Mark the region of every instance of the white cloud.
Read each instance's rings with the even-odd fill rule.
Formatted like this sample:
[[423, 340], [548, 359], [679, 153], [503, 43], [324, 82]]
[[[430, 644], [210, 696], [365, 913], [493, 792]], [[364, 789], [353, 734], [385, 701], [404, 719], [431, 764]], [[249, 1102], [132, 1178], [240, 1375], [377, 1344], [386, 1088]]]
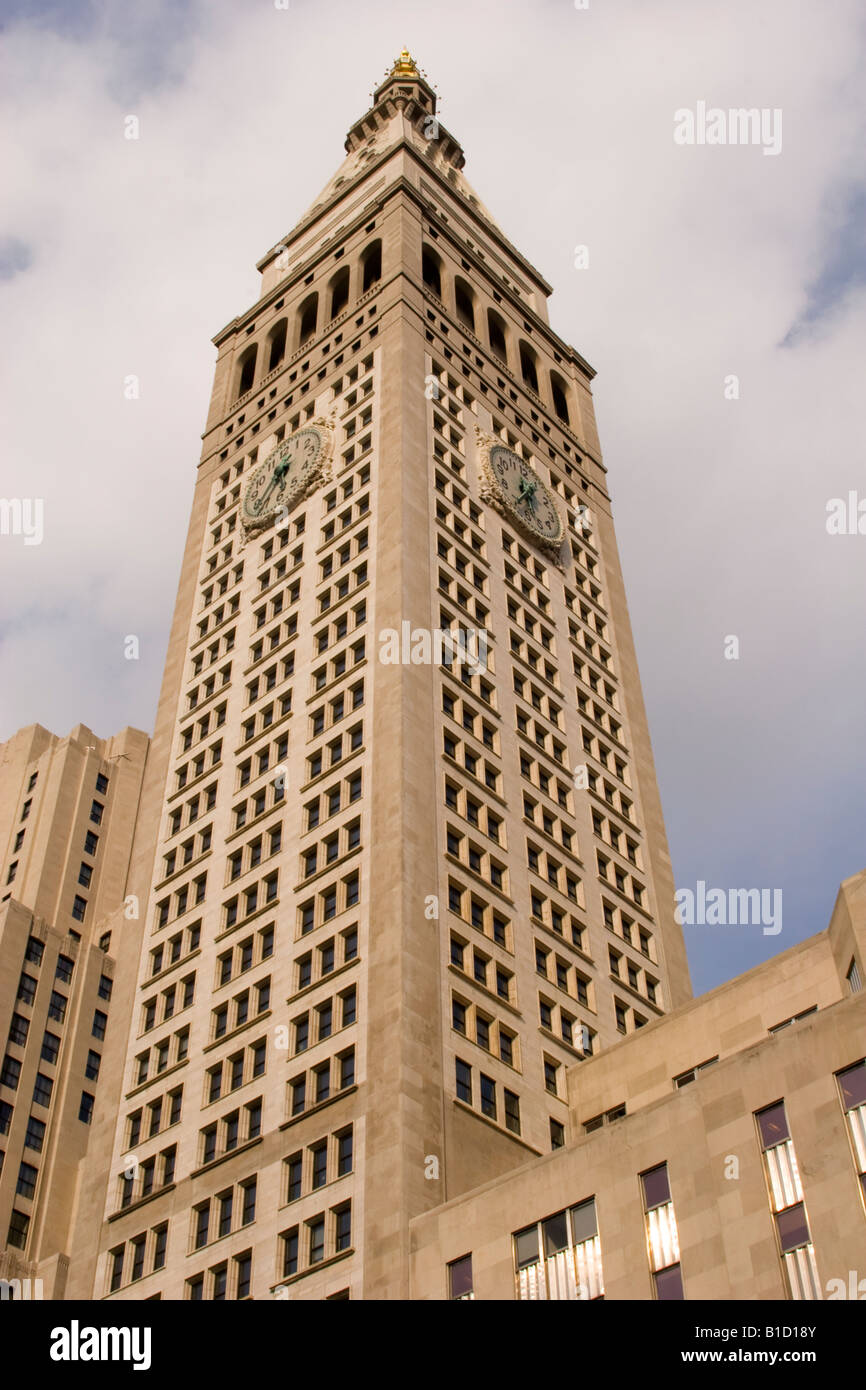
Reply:
[[[592, 2], [586, 12], [558, 3], [315, 4], [292, 0], [289, 11], [229, 3], [186, 7], [182, 37], [170, 42], [173, 7], [135, 11], [136, 42], [126, 43], [120, 15], [108, 6], [93, 31], [68, 40], [26, 23], [9, 29], [1, 118], [14, 133], [0, 234], [27, 246], [32, 265], [0, 285], [5, 336], [1, 384], [7, 404], [2, 494], [45, 497], [46, 541], [40, 549], [0, 540], [0, 586], [24, 621], [2, 629], [3, 737], [34, 718], [62, 732], [81, 719], [104, 733], [127, 722], [151, 726], [214, 360], [210, 336], [257, 297], [256, 259], [291, 227], [341, 161], [343, 136], [399, 47], [407, 42], [443, 94], [442, 121], [467, 148], [467, 174], [506, 233], [554, 285], [552, 324], [597, 367], [596, 401], [678, 881], [785, 884], [800, 913], [786, 906], [784, 937], [706, 961], [720, 975], [824, 926], [837, 879], [860, 868], [862, 809], [863, 574], [866, 538], [828, 538], [823, 523], [826, 498], [866, 487], [860, 441], [865, 291], [854, 288], [813, 327], [782, 349], [841, 233], [841, 207], [863, 189], [862, 21], [854, 0], [823, 8], [797, 0], [711, 5]], [[715, 105], [783, 108], [783, 153], [767, 159], [758, 148], [678, 148], [673, 141], [674, 112], [701, 99]], [[143, 633], [148, 659], [117, 669], [125, 633]], [[722, 639], [740, 634], [741, 661], [722, 660]], [[123, 140], [123, 116], [140, 117], [141, 140]], [[740, 376], [740, 401], [723, 400], [725, 374]], [[573, 269], [574, 244], [590, 246], [590, 269]], [[127, 374], [141, 378], [141, 400], [123, 399]]]

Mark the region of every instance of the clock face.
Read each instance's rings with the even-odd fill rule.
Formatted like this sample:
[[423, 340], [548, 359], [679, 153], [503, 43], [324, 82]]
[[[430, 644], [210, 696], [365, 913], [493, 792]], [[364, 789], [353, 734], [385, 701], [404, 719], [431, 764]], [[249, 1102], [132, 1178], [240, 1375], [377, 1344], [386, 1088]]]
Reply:
[[530, 533], [545, 543], [554, 546], [561, 542], [564, 532], [563, 523], [549, 490], [527, 462], [505, 446], [495, 446], [490, 450], [489, 459], [490, 467], [502, 499], [510, 511]]
[[268, 522], [278, 510], [289, 507], [301, 495], [320, 461], [324, 443], [322, 432], [313, 426], [300, 430], [275, 448], [252, 475], [243, 498], [242, 517], [247, 526], [256, 526]]

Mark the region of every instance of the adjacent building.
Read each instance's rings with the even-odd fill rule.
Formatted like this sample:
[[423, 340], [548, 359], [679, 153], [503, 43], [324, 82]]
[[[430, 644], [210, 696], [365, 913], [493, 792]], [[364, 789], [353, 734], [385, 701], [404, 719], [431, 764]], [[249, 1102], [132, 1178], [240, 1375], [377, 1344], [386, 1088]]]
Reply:
[[828, 929], [703, 996], [568, 1073], [569, 1121], [567, 1146], [413, 1221], [411, 1296], [415, 1299], [805, 1300], [866, 1297], [866, 995], [861, 986], [866, 958], [866, 870], [842, 884]]
[[44, 1297], [62, 1296], [70, 1249], [79, 1163], [85, 1157], [110, 1027], [114, 970], [124, 931], [123, 898], [148, 738], [134, 729], [102, 741], [83, 725], [63, 739], [32, 725], [0, 747], [0, 1005], [0, 1279], [41, 1279]]

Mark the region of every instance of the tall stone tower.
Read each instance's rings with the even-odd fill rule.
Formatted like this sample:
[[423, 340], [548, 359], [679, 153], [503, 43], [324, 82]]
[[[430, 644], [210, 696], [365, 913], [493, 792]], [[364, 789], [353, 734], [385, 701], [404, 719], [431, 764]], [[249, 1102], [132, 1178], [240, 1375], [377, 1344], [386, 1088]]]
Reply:
[[107, 1161], [82, 1190], [71, 1294], [125, 1298], [403, 1298], [408, 1291], [409, 1219], [564, 1142], [567, 1116], [564, 1068], [690, 997], [684, 945], [673, 915], [673, 883], [590, 392], [592, 368], [548, 326], [546, 282], [508, 241], [464, 178], [462, 148], [437, 120], [435, 93], [405, 50], [347, 136], [345, 162], [297, 227], [260, 260], [261, 296], [218, 334], [216, 371], [128, 891], [141, 896], [141, 947], [116, 990], [132, 1016], [127, 1048], [98, 1117]]

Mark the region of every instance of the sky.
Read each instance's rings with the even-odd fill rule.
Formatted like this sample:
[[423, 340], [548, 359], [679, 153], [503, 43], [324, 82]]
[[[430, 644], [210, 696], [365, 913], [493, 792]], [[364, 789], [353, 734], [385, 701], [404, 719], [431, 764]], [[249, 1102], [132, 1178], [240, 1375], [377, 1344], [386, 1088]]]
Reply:
[[[0, 216], [0, 395], [4, 409], [0, 497], [43, 500], [42, 544], [0, 534], [0, 740], [33, 721], [62, 734], [81, 721], [103, 737], [127, 725], [152, 730], [215, 357], [212, 336], [258, 297], [257, 259], [291, 229], [341, 163], [345, 134], [404, 43], [440, 93], [440, 119], [465, 148], [467, 177], [506, 234], [552, 284], [551, 325], [595, 367], [594, 395], [677, 886], [781, 891], [781, 931], [768, 934], [760, 923], [684, 926], [695, 991], [705, 990], [826, 927], [840, 881], [865, 867], [866, 533], [829, 534], [828, 503], [866, 500], [862, 420], [866, 322], [866, 15], [859, 1], [711, 0], [466, 1], [192, 0], [168, 4], [0, 0], [6, 188]], [[758, 108], [777, 138], [759, 143], [676, 143], [674, 132], [703, 109]], [[139, 661], [124, 659], [127, 636], [139, 638]], [[139, 139], [124, 138], [134, 115]]]

